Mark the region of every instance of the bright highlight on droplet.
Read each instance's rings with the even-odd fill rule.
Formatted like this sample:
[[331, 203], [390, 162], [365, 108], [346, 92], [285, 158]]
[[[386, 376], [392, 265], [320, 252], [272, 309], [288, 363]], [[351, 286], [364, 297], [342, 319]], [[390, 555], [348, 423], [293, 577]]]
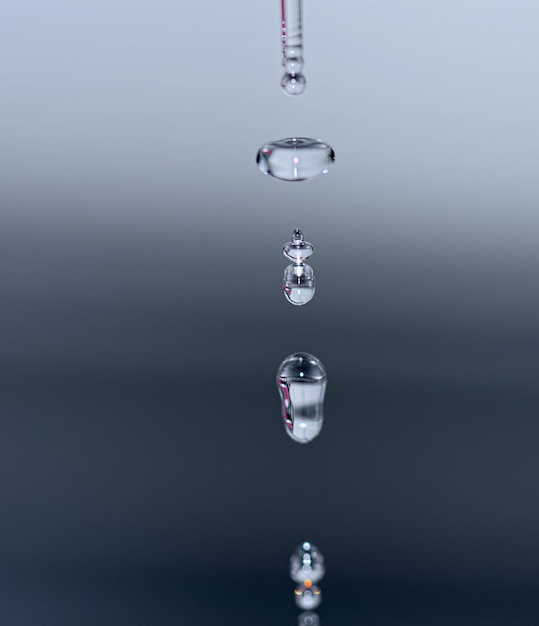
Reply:
[[275, 140], [261, 146], [257, 153], [256, 162], [262, 173], [284, 181], [303, 181], [310, 180], [328, 172], [335, 160], [334, 150], [327, 144], [317, 139], [294, 137]]

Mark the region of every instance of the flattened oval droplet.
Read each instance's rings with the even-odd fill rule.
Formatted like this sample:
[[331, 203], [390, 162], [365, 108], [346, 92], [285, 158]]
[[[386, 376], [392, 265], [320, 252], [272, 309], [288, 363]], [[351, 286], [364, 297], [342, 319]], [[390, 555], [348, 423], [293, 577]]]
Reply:
[[334, 150], [327, 144], [319, 140], [306, 138], [286, 138], [273, 141], [263, 145], [258, 151], [256, 161], [261, 172], [283, 181], [301, 181], [310, 180], [320, 175], [327, 173], [334, 162], [335, 158]]

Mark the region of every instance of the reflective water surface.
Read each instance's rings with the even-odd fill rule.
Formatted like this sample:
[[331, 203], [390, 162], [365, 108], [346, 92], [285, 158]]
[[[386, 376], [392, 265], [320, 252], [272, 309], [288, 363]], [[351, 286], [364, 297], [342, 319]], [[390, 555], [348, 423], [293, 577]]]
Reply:
[[539, 603], [534, 589], [465, 587], [373, 583], [366, 580], [337, 574], [324, 582], [324, 602], [310, 625], [308, 612], [301, 614], [287, 591], [290, 582], [282, 572], [269, 576], [255, 571], [239, 576], [234, 570], [205, 575], [198, 573], [178, 573], [166, 568], [141, 569], [127, 564], [123, 567], [110, 566], [40, 570], [36, 567], [31, 571], [14, 576], [1, 570], [0, 601], [0, 624], [8, 626], [213, 626], [219, 624], [238, 626], [389, 626], [536, 626]]

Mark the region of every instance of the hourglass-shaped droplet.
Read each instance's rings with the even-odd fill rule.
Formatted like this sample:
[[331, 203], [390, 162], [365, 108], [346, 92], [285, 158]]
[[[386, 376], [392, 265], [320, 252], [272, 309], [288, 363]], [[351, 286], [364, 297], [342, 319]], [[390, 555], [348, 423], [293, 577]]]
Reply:
[[302, 231], [299, 229], [295, 229], [292, 234], [291, 241], [283, 245], [283, 255], [295, 263], [302, 263], [310, 257], [313, 253], [314, 249], [311, 243], [305, 241]]
[[320, 360], [308, 353], [295, 353], [286, 358], [279, 367], [276, 380], [282, 403], [282, 417], [287, 434], [295, 441], [301, 443], [308, 443], [318, 436], [322, 428], [323, 422], [323, 404], [327, 383], [327, 377], [325, 369]]
[[303, 67], [303, 45], [302, 22], [302, 0], [281, 0], [281, 29], [282, 51], [282, 63], [285, 73], [282, 78], [281, 83], [281, 87], [284, 93], [288, 95], [297, 95], [302, 94], [306, 86], [306, 81], [302, 73]]
[[329, 145], [319, 140], [299, 137], [275, 140], [261, 146], [257, 154], [256, 161], [261, 172], [284, 181], [303, 181], [312, 179], [328, 172], [335, 159], [335, 153]]
[[295, 228], [290, 242], [283, 245], [283, 255], [294, 262], [285, 268], [283, 279], [283, 291], [287, 299], [291, 304], [299, 306], [306, 304], [314, 297], [315, 289], [315, 282], [314, 273], [312, 267], [303, 262], [313, 254], [314, 249], [311, 243], [305, 241], [301, 230]]
[[306, 609], [314, 609], [320, 605], [322, 598], [320, 589], [309, 580], [308, 580], [296, 587], [294, 591], [296, 604], [299, 608]]
[[314, 612], [310, 611], [306, 611], [298, 614], [298, 626], [320, 626], [320, 621], [319, 616]]
[[310, 580], [314, 583], [319, 582], [324, 577], [325, 571], [324, 557], [318, 548], [309, 542], [306, 542], [296, 547], [290, 558], [290, 577], [297, 583], [301, 583]]

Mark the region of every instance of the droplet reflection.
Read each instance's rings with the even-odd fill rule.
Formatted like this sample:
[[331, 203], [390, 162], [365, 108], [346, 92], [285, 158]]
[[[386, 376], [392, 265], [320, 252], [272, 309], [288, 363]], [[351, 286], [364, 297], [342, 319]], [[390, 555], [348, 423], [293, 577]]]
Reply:
[[320, 620], [318, 615], [314, 612], [310, 611], [299, 613], [298, 618], [298, 626], [320, 626]]

